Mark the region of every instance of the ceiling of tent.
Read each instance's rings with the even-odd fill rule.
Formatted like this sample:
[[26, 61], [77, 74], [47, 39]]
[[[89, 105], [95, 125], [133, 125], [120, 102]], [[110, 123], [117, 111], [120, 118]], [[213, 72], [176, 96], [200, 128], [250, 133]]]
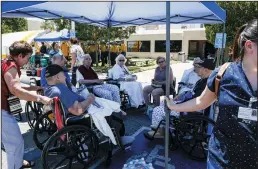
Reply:
[[[29, 18], [33, 17], [47, 20], [50, 19], [54, 19], [63, 18], [70, 19], [76, 22], [96, 25], [99, 26], [132, 26], [154, 24], [166, 24], [166, 2], [45, 2], [37, 4], [33, 3], [32, 6], [13, 8], [9, 10], [3, 10], [2, 17], [25, 17]], [[170, 14], [171, 18], [170, 20], [171, 24], [192, 23], [208, 23], [213, 24], [225, 22], [226, 12], [214, 2], [195, 2], [170, 2]], [[8, 2], [10, 6], [12, 2]]]

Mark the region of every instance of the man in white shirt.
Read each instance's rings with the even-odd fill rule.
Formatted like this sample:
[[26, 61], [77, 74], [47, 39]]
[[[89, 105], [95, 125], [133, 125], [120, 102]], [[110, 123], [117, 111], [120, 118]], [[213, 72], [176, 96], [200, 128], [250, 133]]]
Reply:
[[[186, 70], [185, 70], [182, 78], [180, 82], [179, 81], [178, 91], [178, 95], [179, 95], [187, 91], [191, 91], [198, 80], [200, 80], [200, 78], [194, 71], [194, 67], [191, 68]], [[197, 63], [198, 63], [202, 60], [198, 57], [194, 59], [193, 66]]]

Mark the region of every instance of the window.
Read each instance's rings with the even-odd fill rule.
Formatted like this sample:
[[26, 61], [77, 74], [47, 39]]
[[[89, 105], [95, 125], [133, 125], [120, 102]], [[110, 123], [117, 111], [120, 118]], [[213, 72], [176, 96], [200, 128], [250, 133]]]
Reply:
[[127, 52], [150, 52], [150, 41], [128, 41], [127, 44]]
[[[180, 40], [171, 40], [170, 43], [170, 52], [178, 52], [182, 51], [182, 41]], [[166, 41], [155, 41], [155, 52], [166, 52]]]
[[199, 49], [199, 41], [190, 40], [189, 43], [189, 53], [197, 53]]

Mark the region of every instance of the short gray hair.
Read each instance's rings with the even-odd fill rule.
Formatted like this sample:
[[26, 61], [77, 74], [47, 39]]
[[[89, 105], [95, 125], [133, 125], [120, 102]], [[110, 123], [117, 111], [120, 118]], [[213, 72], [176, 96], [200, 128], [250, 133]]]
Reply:
[[126, 61], [124, 62], [125, 64], [127, 60], [123, 54], [119, 54], [116, 58], [115, 60], [117, 65], [119, 63], [119, 59], [122, 58]]

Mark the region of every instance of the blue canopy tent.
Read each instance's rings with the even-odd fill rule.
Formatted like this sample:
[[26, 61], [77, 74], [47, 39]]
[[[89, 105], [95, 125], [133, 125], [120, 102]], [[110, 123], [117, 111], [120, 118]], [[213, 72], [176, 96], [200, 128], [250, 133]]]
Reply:
[[[223, 31], [225, 31], [226, 12], [214, 2], [172, 2], [166, 1], [168, 2], [46, 2], [22, 8], [17, 7], [15, 10], [14, 6], [11, 11], [6, 8], [2, 12], [2, 17], [33, 17], [47, 20], [64, 18], [65, 19], [69, 19], [76, 22], [100, 26], [113, 27], [149, 25], [152, 24], [166, 24], [166, 59], [167, 65], [170, 65], [170, 24], [188, 24], [195, 23], [218, 24], [224, 23], [224, 27]], [[165, 146], [166, 168], [168, 168], [168, 148], [169, 112], [166, 107], [166, 129]], [[166, 85], [170, 87], [169, 72], [169, 66], [167, 66], [166, 73], [167, 80]], [[166, 96], [169, 97], [170, 90], [166, 90]], [[11, 6], [12, 2], [8, 2]], [[1, 4], [7, 3], [6, 1]], [[23, 1], [18, 3], [24, 3]]]
[[71, 38], [70, 33], [70, 31], [66, 29], [62, 30], [58, 32], [50, 32], [39, 36], [34, 38], [34, 41], [42, 42], [49, 41], [67, 41]]

